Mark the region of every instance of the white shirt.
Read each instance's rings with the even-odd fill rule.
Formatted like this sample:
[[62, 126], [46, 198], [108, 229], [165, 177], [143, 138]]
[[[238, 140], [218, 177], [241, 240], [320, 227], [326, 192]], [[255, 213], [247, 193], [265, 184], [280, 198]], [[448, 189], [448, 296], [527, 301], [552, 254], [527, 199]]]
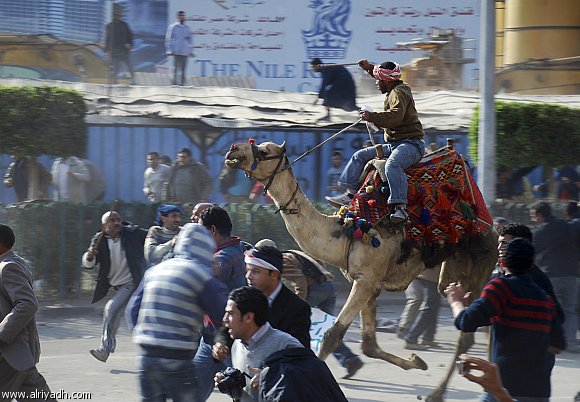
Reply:
[[268, 296], [267, 295], [269, 306], [270, 307], [272, 306], [273, 302], [280, 292], [282, 288], [283, 285], [281, 281], [279, 281], [278, 285], [272, 293]]
[[[110, 254], [110, 270], [108, 276], [110, 286], [119, 286], [132, 281], [132, 276], [130, 272], [125, 252], [122, 246], [120, 237], [114, 240], [107, 236], [106, 238]], [[82, 264], [87, 268], [93, 268], [96, 263], [96, 258], [93, 258], [90, 262], [87, 258], [87, 253], [85, 252], [82, 257]]]
[[162, 201], [163, 189], [164, 184], [168, 182], [170, 174], [171, 168], [168, 166], [163, 164], [159, 164], [156, 169], [149, 167], [145, 170], [144, 175], [144, 183], [143, 192], [148, 198], [152, 202], [158, 202]]

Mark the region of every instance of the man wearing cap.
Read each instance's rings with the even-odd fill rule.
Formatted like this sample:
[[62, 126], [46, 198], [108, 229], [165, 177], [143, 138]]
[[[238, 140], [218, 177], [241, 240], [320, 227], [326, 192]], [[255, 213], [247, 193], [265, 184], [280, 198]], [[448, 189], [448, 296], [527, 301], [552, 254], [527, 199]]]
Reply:
[[116, 334], [120, 325], [124, 310], [130, 297], [141, 280], [147, 267], [144, 255], [144, 244], [147, 231], [127, 222], [122, 222], [120, 215], [114, 211], [109, 211], [102, 215], [102, 231], [95, 234], [87, 251], [82, 255], [82, 265], [88, 269], [92, 269], [96, 264], [100, 266], [92, 303], [96, 303], [105, 297], [111, 288], [114, 290], [114, 295], [105, 306], [103, 314], [103, 325], [101, 343], [100, 348], [90, 350], [90, 354], [101, 362], [106, 362], [110, 354], [115, 351], [116, 343]]
[[161, 204], [157, 210], [156, 225], [149, 228], [144, 247], [145, 257], [149, 266], [155, 265], [166, 259], [171, 258], [177, 235], [180, 231], [181, 215], [182, 210], [178, 206], [166, 204]]
[[[404, 170], [420, 161], [425, 152], [424, 133], [419, 120], [410, 86], [401, 80], [401, 68], [397, 63], [388, 61], [376, 66], [364, 59], [358, 62], [360, 67], [376, 79], [376, 84], [381, 93], [386, 94], [384, 102], [384, 111], [378, 112], [360, 111], [360, 117], [364, 120], [384, 129], [384, 138], [387, 143], [381, 146], [386, 159], [386, 173], [389, 189], [389, 195], [388, 202], [394, 211], [390, 216], [390, 220], [394, 223], [403, 223], [409, 218], [406, 211], [407, 197], [407, 179]], [[327, 201], [336, 206], [347, 205], [360, 186], [359, 179], [367, 162], [376, 157], [376, 151], [372, 146], [355, 152], [342, 172], [338, 184], [347, 189], [344, 193], [334, 197], [326, 197]]]

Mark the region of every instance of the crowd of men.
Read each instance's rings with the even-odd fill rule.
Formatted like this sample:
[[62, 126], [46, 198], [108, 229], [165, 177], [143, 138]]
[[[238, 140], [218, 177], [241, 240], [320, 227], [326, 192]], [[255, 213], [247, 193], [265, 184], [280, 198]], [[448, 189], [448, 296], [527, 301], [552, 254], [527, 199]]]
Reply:
[[[196, 200], [190, 223], [181, 226], [182, 209], [177, 205], [160, 204], [155, 225], [147, 230], [123, 221], [119, 212], [112, 210], [101, 216], [102, 229], [94, 235], [81, 263], [87, 270], [99, 266], [93, 303], [113, 294], [104, 307], [101, 344], [88, 352], [103, 364], [115, 353], [117, 331], [124, 315], [133, 327], [133, 341], [139, 345], [139, 375], [142, 401], [206, 401], [215, 386], [241, 401], [275, 400], [336, 401], [347, 400], [326, 365], [310, 351], [311, 305], [335, 314], [336, 292], [332, 277], [323, 264], [298, 250], [281, 251], [267, 238], [253, 246], [232, 234], [232, 223], [226, 209], [207, 203], [213, 184], [205, 166], [193, 159], [190, 149], [181, 148], [172, 167], [162, 164], [158, 153], [148, 153], [143, 192], [153, 202], [171, 200], [181, 205]], [[465, 293], [460, 283], [450, 283], [445, 290], [458, 329], [470, 333], [485, 325], [492, 328], [491, 367], [469, 357], [462, 357], [467, 369], [498, 374], [493, 382], [465, 375], [487, 388], [482, 400], [548, 401], [551, 395], [550, 378], [557, 354], [563, 351], [578, 353], [577, 328], [580, 220], [575, 202], [567, 210], [569, 222], [555, 217], [549, 203], [539, 202], [531, 206], [532, 219], [537, 225], [533, 234], [524, 225], [514, 224], [500, 228], [498, 273], [484, 288], [480, 298], [467, 306]], [[410, 87], [401, 80], [401, 67], [392, 61], [374, 65], [364, 59], [358, 65], [377, 80], [378, 89], [386, 95], [384, 112], [360, 111], [361, 119], [385, 128], [385, 145], [391, 223], [402, 225], [407, 222], [407, 179], [403, 169], [419, 161], [424, 153], [423, 130], [416, 111]], [[16, 389], [49, 388], [35, 368], [39, 352], [31, 345], [39, 340], [35, 329], [27, 329], [36, 311], [30, 269], [13, 254], [14, 233], [0, 225], [0, 284], [7, 288], [0, 330], [0, 379]], [[435, 335], [438, 300], [433, 279], [424, 273], [410, 285], [408, 299], [421, 297], [422, 303], [408, 303], [410, 313], [414, 304], [417, 318], [409, 319], [404, 314], [399, 332], [409, 350], [436, 347]], [[340, 174], [339, 183], [345, 192], [326, 199], [337, 206], [349, 203], [365, 163], [376, 155], [372, 147], [355, 152]], [[351, 378], [364, 365], [361, 359], [341, 343], [334, 353]], [[52, 183], [57, 187], [83, 175], [74, 159], [65, 167], [52, 168], [66, 175]], [[30, 345], [15, 352], [7, 345], [22, 331], [30, 332]], [[13, 285], [28, 299], [28, 310], [22, 312]], [[185, 15], [170, 30], [177, 36]], [[281, 280], [285, 277], [296, 284], [292, 291]], [[18, 352], [28, 355], [25, 366], [19, 363]], [[20, 314], [21, 320], [15, 325], [11, 316]]]
[[[146, 230], [123, 220], [117, 211], [109, 211], [102, 215], [102, 230], [96, 233], [81, 260], [86, 269], [99, 268], [93, 303], [112, 295], [105, 305], [100, 345], [89, 353], [98, 361], [107, 362], [116, 349], [116, 334], [125, 316], [133, 330], [133, 341], [139, 345], [140, 385], [143, 400], [203, 401], [208, 399], [214, 387], [225, 381], [222, 391], [234, 395], [238, 390], [242, 401], [256, 401], [277, 387], [302, 400], [346, 400], [328, 367], [316, 358], [310, 348], [311, 306], [335, 315], [336, 292], [332, 275], [321, 262], [298, 250], [280, 251], [273, 240], [263, 239], [254, 246], [232, 235], [232, 222], [226, 210], [209, 203], [199, 203], [193, 209], [190, 223], [182, 224], [182, 207], [168, 204], [159, 205], [155, 225]], [[530, 209], [536, 224], [535, 231], [520, 223], [506, 223], [499, 227], [499, 259], [496, 271], [478, 299], [468, 305], [460, 283], [451, 283], [445, 291], [458, 329], [469, 332], [488, 325], [492, 327], [491, 364], [469, 356], [461, 356], [467, 366], [464, 376], [486, 387], [485, 401], [508, 400], [506, 395], [517, 400], [548, 401], [551, 395], [550, 378], [557, 354], [565, 352], [577, 353], [578, 260], [580, 217], [577, 203], [570, 203], [566, 211], [568, 220], [556, 218], [548, 202], [538, 202]], [[31, 272], [26, 262], [13, 252], [14, 235], [8, 226], [0, 224], [0, 275], [9, 308], [16, 308], [10, 300], [29, 300], [31, 308], [17, 312], [24, 316], [0, 328], [0, 353], [0, 378], [7, 378], [7, 386], [16, 389], [48, 389], [46, 381], [35, 368], [39, 355], [38, 349], [21, 348], [11, 342], [16, 334], [33, 346], [38, 338], [33, 318], [37, 304], [32, 288]], [[421, 349], [438, 346], [434, 340], [438, 306], [430, 295], [432, 280], [423, 276], [408, 290], [424, 302], [408, 303], [399, 324], [399, 335], [406, 340], [409, 349]], [[351, 377], [363, 366], [363, 361], [342, 343], [334, 353], [346, 371], [345, 379]], [[311, 372], [311, 377], [328, 385], [315, 398], [302, 395], [298, 374], [302, 369]], [[237, 368], [243, 381], [233, 388]], [[484, 372], [483, 378], [472, 375], [477, 370]]]
[[[102, 215], [102, 230], [96, 233], [82, 259], [83, 266], [89, 269], [100, 266], [93, 301], [99, 301], [112, 291], [112, 296], [104, 307], [102, 335], [99, 347], [89, 351], [95, 359], [106, 363], [115, 351], [117, 331], [125, 313], [133, 329], [133, 338], [140, 348], [140, 381], [143, 400], [158, 400], [162, 398], [202, 401], [208, 399], [214, 387], [228, 367], [234, 367], [252, 378], [243, 389], [242, 400], [258, 400], [261, 384], [278, 384], [272, 377], [275, 373], [283, 379], [288, 360], [299, 361], [283, 354], [269, 366], [268, 375], [261, 375], [262, 363], [272, 353], [290, 348], [301, 348], [299, 355], [300, 365], [319, 368], [315, 372], [328, 386], [326, 390], [334, 393], [333, 400], [346, 400], [328, 369], [310, 350], [310, 305], [281, 282], [285, 265], [284, 254], [269, 239], [254, 246], [232, 235], [232, 223], [226, 209], [207, 203], [198, 203], [192, 211], [191, 222], [181, 226], [181, 207], [162, 203], [159, 207], [155, 225], [146, 230], [123, 221], [118, 212], [110, 211]], [[349, 377], [363, 366], [360, 359], [343, 346], [350, 353], [342, 358]], [[314, 286], [333, 278], [328, 272], [324, 278], [310, 284]], [[333, 301], [328, 308], [333, 312], [336, 295], [332, 286]], [[291, 385], [287, 392], [298, 392], [297, 385]]]

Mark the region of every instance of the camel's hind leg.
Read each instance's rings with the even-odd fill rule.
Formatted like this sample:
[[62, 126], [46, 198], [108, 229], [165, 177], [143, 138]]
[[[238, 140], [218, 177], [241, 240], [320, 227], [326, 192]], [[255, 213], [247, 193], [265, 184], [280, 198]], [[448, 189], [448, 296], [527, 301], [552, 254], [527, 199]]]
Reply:
[[[439, 282], [439, 290], [443, 295], [443, 291], [450, 282], [461, 282], [466, 291], [471, 291], [471, 300], [478, 297], [480, 292], [484, 285], [488, 280], [497, 259], [497, 233], [493, 228], [484, 239], [485, 244], [487, 251], [482, 255], [470, 255], [464, 252], [459, 252], [453, 257], [443, 263], [442, 269]], [[455, 368], [455, 361], [460, 354], [467, 352], [474, 343], [474, 334], [461, 332], [456, 348], [453, 360], [447, 370], [446, 376], [434, 391], [428, 396], [427, 401], [432, 402], [441, 402], [447, 387]]]
[[363, 279], [355, 279], [349, 295], [345, 304], [338, 315], [336, 320], [332, 327], [325, 333], [318, 353], [318, 357], [323, 360], [336, 349], [342, 340], [347, 330], [353, 321], [355, 316], [369, 300], [376, 290], [376, 286]]
[[468, 351], [474, 343], [474, 333], [461, 332], [458, 340], [453, 358], [450, 365], [449, 365], [445, 376], [441, 382], [437, 387], [426, 399], [427, 402], [442, 402], [444, 401], [443, 397], [446, 391], [449, 382], [455, 370], [455, 363], [457, 360], [458, 356]]
[[398, 366], [406, 370], [415, 368], [427, 370], [427, 364], [421, 358], [412, 353], [409, 359], [404, 359], [395, 355], [383, 351], [379, 346], [376, 339], [376, 299], [381, 292], [379, 288], [361, 309], [362, 331], [362, 351], [367, 356], [373, 358], [381, 359]]

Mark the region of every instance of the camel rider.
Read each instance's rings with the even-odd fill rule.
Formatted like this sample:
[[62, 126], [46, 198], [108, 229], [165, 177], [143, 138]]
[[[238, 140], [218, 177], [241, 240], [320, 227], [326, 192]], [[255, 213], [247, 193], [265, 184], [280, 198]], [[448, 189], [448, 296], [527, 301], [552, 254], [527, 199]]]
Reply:
[[[359, 66], [376, 79], [376, 84], [379, 90], [386, 95], [384, 102], [384, 111], [378, 112], [360, 111], [360, 118], [384, 129], [384, 138], [386, 142], [382, 147], [386, 160], [386, 173], [390, 194], [387, 202], [392, 205], [394, 210], [390, 217], [392, 223], [401, 223], [409, 219], [406, 211], [407, 197], [407, 179], [404, 170], [421, 160], [425, 150], [424, 135], [421, 122], [419, 120], [410, 86], [401, 80], [401, 68], [396, 62], [385, 62], [379, 65], [373, 65], [365, 59], [358, 61]], [[343, 170], [337, 185], [347, 188], [345, 192], [334, 197], [326, 197], [329, 203], [338, 206], [348, 204], [360, 186], [359, 179], [367, 162], [376, 157], [376, 151], [372, 146], [355, 152]]]

